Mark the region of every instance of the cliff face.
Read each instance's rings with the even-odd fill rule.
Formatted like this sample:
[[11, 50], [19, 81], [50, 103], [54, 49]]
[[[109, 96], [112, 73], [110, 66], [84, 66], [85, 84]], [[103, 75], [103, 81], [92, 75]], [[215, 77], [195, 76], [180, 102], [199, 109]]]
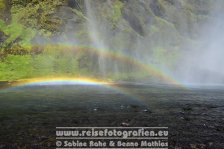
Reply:
[[[107, 43], [106, 44], [110, 47], [115, 44], [119, 47], [111, 47], [114, 48], [127, 48], [134, 47], [130, 45], [137, 40], [147, 40], [147, 47], [153, 47], [159, 45], [171, 46], [171, 47], [180, 45], [181, 41], [193, 40], [197, 38], [201, 26], [206, 22], [209, 17], [214, 1], [209, 0], [205, 1], [201, 0], [190, 0], [186, 1], [182, 0], [141, 0], [137, 1], [127, 0], [96, 0], [92, 1], [74, 0], [39, 1], [39, 2], [32, 0], [25, 2], [21, 2], [16, 0], [8, 1], [1, 0], [0, 5], [1, 13], [1, 17], [4, 21], [11, 20], [11, 16], [10, 13], [12, 13], [12, 18], [17, 18], [17, 21], [27, 27], [30, 27], [38, 31], [39, 36], [43, 35], [52, 38], [57, 38], [62, 35], [63, 37], [67, 36], [67, 38], [73, 37], [80, 42], [85, 44], [89, 42], [88, 40], [87, 26], [95, 24], [99, 33]], [[90, 10], [94, 19], [88, 17], [88, 11]], [[89, 8], [87, 9], [87, 3], [89, 3]]]
[[93, 45], [98, 48], [112, 49], [116, 51], [121, 51], [133, 57], [139, 58], [145, 62], [155, 65], [162, 68], [175, 69], [178, 60], [181, 59], [180, 54], [187, 50], [187, 47], [195, 46], [200, 35], [202, 26], [207, 23], [211, 16], [214, 5], [213, 5], [212, 1], [194, 0], [187, 1], [181, 0], [140, 0], [136, 1], [132, 0], [111, 0], [77, 1], [79, 0], [74, 1], [70, 0], [68, 3], [60, 7], [57, 15], [63, 20], [62, 30], [65, 38], [59, 40], [67, 41], [84, 45]]
[[[25, 1], [15, 0], [6, 1], [0, 0], [0, 40], [1, 44], [0, 57], [10, 54], [15, 55], [37, 55], [47, 51], [45, 47], [36, 48], [37, 45], [56, 44], [67, 44], [75, 46], [90, 46], [98, 49], [106, 49], [107, 52], [130, 57], [137, 61], [154, 66], [172, 73], [178, 68], [178, 64], [182, 61], [182, 56], [193, 47], [197, 47], [200, 42], [202, 29], [205, 34], [206, 24], [223, 13], [224, 2], [221, 0], [129, 0], [32, 0]], [[95, 70], [102, 69], [101, 72], [106, 71], [119, 72], [125, 70], [133, 72], [133, 65], [122, 64], [113, 58], [110, 61], [102, 56], [102, 52], [99, 50], [97, 56], [90, 53], [86, 54], [75, 54], [81, 56], [77, 58], [79, 67], [92, 67], [87, 70]], [[79, 64], [81, 59], [83, 64]], [[85, 59], [84, 63], [82, 59]]]
[[[178, 34], [185, 37], [190, 38], [197, 36], [197, 31], [199, 26], [204, 23], [209, 15], [211, 9], [211, 5], [209, 1], [203, 1], [193, 0], [189, 1], [177, 0], [143, 0], [139, 1], [121, 0], [110, 0], [100, 1], [96, 0], [90, 2], [86, 1], [86, 3], [90, 3], [89, 5], [97, 17], [96, 18], [98, 22], [103, 21], [99, 24], [107, 25], [107, 29], [116, 31], [117, 30], [125, 30], [131, 32], [136, 35], [136, 34], [142, 37], [151, 36], [148, 34], [152, 34], [158, 27], [158, 33], [165, 34], [171, 29], [178, 37]], [[82, 13], [85, 16], [87, 10], [86, 9], [85, 2], [81, 1], [75, 1], [74, 0], [75, 4], [71, 5], [71, 0], [68, 3], [69, 6], [77, 11]]]

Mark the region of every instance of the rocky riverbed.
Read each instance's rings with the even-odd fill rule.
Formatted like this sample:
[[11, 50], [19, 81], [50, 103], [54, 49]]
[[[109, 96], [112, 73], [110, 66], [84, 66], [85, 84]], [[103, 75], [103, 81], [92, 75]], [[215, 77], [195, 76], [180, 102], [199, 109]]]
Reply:
[[139, 85], [132, 85], [114, 85], [113, 87], [99, 86], [42, 86], [24, 87], [4, 89], [0, 90], [0, 149], [13, 149], [24, 148], [43, 149], [55, 148], [55, 144], [56, 138], [55, 133], [56, 127], [68, 126], [72, 127], [81, 126], [98, 126], [113, 127], [117, 126], [124, 127], [169, 127], [169, 148], [176, 148], [181, 149], [190, 148], [194, 149], [199, 148], [203, 149], [208, 148], [221, 149], [224, 145], [224, 90], [219, 88], [213, 89], [181, 89], [167, 86]]

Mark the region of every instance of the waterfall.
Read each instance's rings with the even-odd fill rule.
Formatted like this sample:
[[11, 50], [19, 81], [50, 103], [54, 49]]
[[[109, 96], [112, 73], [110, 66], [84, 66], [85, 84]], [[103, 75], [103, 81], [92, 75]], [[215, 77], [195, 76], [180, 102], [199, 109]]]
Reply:
[[[96, 13], [92, 7], [91, 6], [91, 1], [89, 0], [85, 0], [85, 4], [86, 12], [88, 20], [87, 25], [88, 32], [92, 42], [93, 46], [98, 49], [102, 50], [107, 49], [107, 47], [104, 42], [102, 35], [100, 35], [100, 24], [97, 20]], [[98, 62], [99, 70], [102, 76], [105, 76], [106, 74], [106, 61], [104, 56], [103, 55], [102, 51], [100, 52], [99, 53]]]

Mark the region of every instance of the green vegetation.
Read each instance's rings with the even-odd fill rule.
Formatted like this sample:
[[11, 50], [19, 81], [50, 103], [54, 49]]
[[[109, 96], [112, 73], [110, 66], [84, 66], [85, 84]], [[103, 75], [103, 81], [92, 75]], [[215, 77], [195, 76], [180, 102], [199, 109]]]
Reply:
[[[0, 32], [1, 32], [8, 38], [6, 39], [5, 39], [3, 43], [0, 43], [1, 47], [1, 50], [5, 49], [7, 51], [13, 51], [13, 53], [18, 53], [14, 51], [21, 50], [25, 51], [27, 50], [31, 50], [32, 46], [32, 40], [35, 36], [37, 34], [49, 37], [53, 35], [58, 29], [61, 23], [59, 18], [53, 16], [57, 7], [57, 6], [61, 5], [63, 1], [59, 0], [41, 1], [32, 0], [23, 2], [25, 1], [12, 0], [11, 7], [11, 22], [10, 24], [6, 24], [3, 20], [0, 20]], [[5, 3], [1, 0], [0, 2], [0, 6], [3, 7]]]
[[123, 3], [121, 1], [117, 0], [116, 0], [113, 5], [112, 14], [112, 22], [116, 24], [122, 17], [122, 15], [121, 11], [123, 7]]
[[35, 35], [35, 31], [30, 28], [27, 28], [21, 24], [20, 24], [17, 22], [13, 22], [9, 25], [6, 25], [1, 19], [0, 21], [0, 31], [4, 33], [8, 38], [1, 44], [2, 49], [9, 50], [14, 50], [14, 51], [21, 48], [26, 50], [30, 50], [32, 46], [31, 40], [32, 40]]
[[[112, 1], [111, 5], [107, 6], [107, 8], [102, 8], [102, 13], [101, 15], [108, 20], [109, 20], [113, 28], [116, 28], [120, 20], [121, 22], [122, 18], [122, 10], [124, 6], [124, 4], [119, 0], [115, 0], [113, 1]], [[108, 8], [109, 6], [109, 10]]]
[[12, 14], [12, 21], [18, 22], [26, 26], [27, 27], [35, 28], [35, 29], [39, 30], [39, 34], [47, 36], [47, 37], [52, 36], [52, 34], [59, 30], [60, 24], [62, 23], [60, 18], [56, 16], [54, 16], [56, 8], [61, 5], [63, 4], [63, 0], [40, 0], [42, 1], [35, 0], [25, 1], [14, 0], [13, 3], [11, 10]]
[[4, 9], [5, 7], [5, 5], [4, 0], [0, 0], [0, 10]]
[[165, 66], [169, 68], [173, 68], [175, 66], [176, 62], [177, 61], [179, 57], [179, 53], [181, 53], [176, 49], [168, 49], [170, 50], [160, 47], [158, 47], [154, 49], [153, 52], [153, 62], [157, 65], [163, 63], [161, 64], [165, 64]]
[[15, 80], [29, 77], [31, 75], [32, 71], [32, 67], [31, 60], [32, 60], [31, 56], [27, 55], [28, 56], [11, 55], [9, 55], [3, 60], [5, 61], [0, 62], [0, 79], [3, 80]]
[[75, 56], [68, 52], [50, 50], [53, 52], [45, 52], [41, 54], [37, 55], [9, 55], [3, 59], [0, 63], [0, 79], [3, 80], [16, 80], [20, 79], [36, 77], [57, 76], [62, 76], [66, 74], [66, 76], [76, 76], [82, 73], [81, 68], [79, 70], [77, 58]]

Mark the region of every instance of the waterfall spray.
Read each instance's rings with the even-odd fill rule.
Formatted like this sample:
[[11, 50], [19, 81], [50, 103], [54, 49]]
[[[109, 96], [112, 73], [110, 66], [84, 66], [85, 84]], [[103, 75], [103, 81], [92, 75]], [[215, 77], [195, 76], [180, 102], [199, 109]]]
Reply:
[[[102, 49], [106, 49], [106, 45], [105, 45], [101, 35], [100, 34], [99, 25], [101, 25], [97, 21], [96, 15], [91, 6], [91, 1], [87, 0], [85, 0], [85, 4], [88, 21], [87, 24], [87, 28], [93, 45], [95, 48]], [[100, 70], [101, 75], [105, 76], [106, 74], [106, 62], [105, 58], [104, 58], [102, 53], [99, 53], [98, 62], [99, 68], [99, 72]]]

